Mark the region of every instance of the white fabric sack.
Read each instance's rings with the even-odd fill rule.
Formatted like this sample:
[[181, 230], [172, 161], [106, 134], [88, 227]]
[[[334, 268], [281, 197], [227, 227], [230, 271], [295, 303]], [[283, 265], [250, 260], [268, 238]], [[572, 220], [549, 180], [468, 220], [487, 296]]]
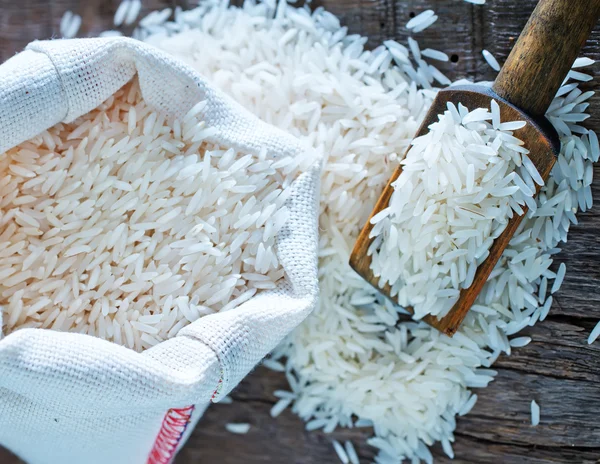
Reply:
[[[287, 204], [292, 216], [277, 238], [278, 258], [286, 273], [284, 283], [274, 290], [263, 292], [236, 309], [203, 317], [181, 330], [177, 336], [142, 353], [90, 336], [39, 329], [21, 329], [0, 340], [0, 443], [30, 463], [100, 463], [104, 464], [169, 463], [210, 401], [217, 401], [225, 395], [315, 307], [318, 295], [317, 270], [317, 234], [319, 162], [315, 161], [294, 183], [294, 192]], [[263, 122], [216, 89], [191, 68], [146, 44], [127, 38], [37, 41], [0, 66], [0, 154], [59, 122], [70, 122], [96, 107], [137, 74], [145, 101], [156, 109], [181, 118], [201, 98], [208, 101], [203, 118], [219, 130], [211, 141], [254, 154], [264, 147], [272, 154], [301, 154], [306, 150], [297, 139]]]

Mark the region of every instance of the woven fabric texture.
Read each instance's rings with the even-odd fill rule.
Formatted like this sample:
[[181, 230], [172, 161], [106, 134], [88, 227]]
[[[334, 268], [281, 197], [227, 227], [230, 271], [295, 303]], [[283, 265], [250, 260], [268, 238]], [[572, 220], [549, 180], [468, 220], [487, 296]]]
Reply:
[[[286, 279], [277, 289], [262, 293], [234, 310], [204, 317], [186, 327], [175, 337], [141, 353], [90, 336], [37, 329], [23, 329], [4, 337], [0, 343], [0, 443], [31, 463], [95, 463], [128, 464], [145, 463], [168, 409], [196, 405], [194, 422], [209, 403], [225, 395], [316, 306], [318, 295], [317, 272], [317, 227], [320, 160], [316, 159], [294, 183], [294, 194], [287, 200], [292, 218], [280, 233], [277, 242], [278, 259], [286, 271]], [[261, 121], [212, 86], [194, 70], [162, 52], [135, 40], [118, 38], [41, 41], [32, 43], [22, 52], [0, 66], [0, 153], [36, 135], [57, 123], [71, 121], [93, 109], [137, 74], [145, 101], [151, 106], [170, 115], [181, 117], [199, 100], [208, 100], [203, 118], [219, 131], [211, 139], [221, 145], [252, 153], [264, 148], [273, 156], [306, 153], [307, 149], [295, 138]]]

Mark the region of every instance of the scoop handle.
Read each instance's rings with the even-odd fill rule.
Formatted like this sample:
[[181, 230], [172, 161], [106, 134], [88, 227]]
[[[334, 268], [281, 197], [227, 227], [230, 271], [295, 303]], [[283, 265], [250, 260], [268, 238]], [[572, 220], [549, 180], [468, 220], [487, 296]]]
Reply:
[[494, 83], [493, 91], [531, 116], [539, 117], [544, 115], [595, 24], [600, 13], [600, 0], [540, 0], [525, 26]]

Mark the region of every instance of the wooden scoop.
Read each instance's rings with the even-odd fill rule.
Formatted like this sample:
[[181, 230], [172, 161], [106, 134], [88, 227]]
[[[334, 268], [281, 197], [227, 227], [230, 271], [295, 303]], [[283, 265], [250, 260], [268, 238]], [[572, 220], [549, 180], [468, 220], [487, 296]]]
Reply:
[[[514, 133], [530, 151], [529, 156], [544, 180], [548, 178], [560, 148], [558, 136], [544, 115], [596, 22], [600, 13], [600, 0], [540, 0], [495, 81], [491, 89], [475, 85], [450, 87], [438, 93], [416, 136], [427, 134], [429, 125], [437, 121], [439, 115], [445, 111], [447, 102], [461, 103], [471, 110], [482, 107], [489, 108], [492, 98], [500, 105], [501, 121], [524, 120], [526, 125]], [[518, 227], [523, 217], [515, 214], [503, 232], [494, 242], [489, 250], [489, 256], [478, 267], [473, 283], [469, 288], [461, 290], [458, 300], [446, 316], [440, 319], [429, 315], [422, 320], [451, 337], [457, 330]], [[369, 236], [373, 226], [369, 220], [381, 210], [387, 207], [393, 191], [392, 183], [400, 176], [401, 166], [395, 170], [358, 238], [350, 258], [350, 265], [366, 280], [389, 297], [391, 287], [379, 288], [378, 281], [370, 268], [371, 258], [367, 253], [371, 240]], [[527, 210], [523, 205], [524, 215]]]

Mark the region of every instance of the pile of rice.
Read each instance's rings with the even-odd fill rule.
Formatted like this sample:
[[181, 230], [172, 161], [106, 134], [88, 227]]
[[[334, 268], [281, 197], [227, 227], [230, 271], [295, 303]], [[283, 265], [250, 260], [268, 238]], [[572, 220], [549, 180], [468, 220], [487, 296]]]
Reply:
[[69, 124], [61, 124], [0, 155], [0, 303], [4, 308], [4, 333], [29, 326], [94, 335], [140, 351], [174, 336], [182, 327], [207, 314], [232, 309], [265, 289], [272, 289], [284, 275], [275, 253], [275, 237], [290, 215], [284, 203], [291, 193], [290, 185], [304, 157], [274, 159], [265, 152], [250, 154], [218, 146], [209, 140], [216, 131], [201, 119], [207, 102], [198, 102], [181, 121], [168, 120], [145, 104], [135, 79], [97, 108]]
[[[419, 319], [428, 314], [443, 318], [457, 301], [461, 289], [469, 288], [473, 282], [477, 268], [487, 257], [494, 240], [503, 232], [514, 213], [522, 215], [526, 203], [535, 209], [533, 198], [536, 187], [534, 180], [543, 186], [542, 179], [527, 154], [522, 141], [512, 135], [512, 130], [526, 126], [524, 121], [501, 122], [499, 105], [492, 99], [490, 110], [481, 107], [470, 111], [461, 104], [448, 103], [448, 109], [429, 128], [429, 132], [415, 139], [405, 158], [401, 161], [402, 172], [393, 184], [393, 191], [389, 204], [371, 219], [373, 240], [368, 251], [372, 258], [371, 267], [381, 287], [390, 286], [392, 295], [401, 306], [413, 308], [415, 318]], [[535, 250], [529, 250], [512, 260], [518, 262], [537, 254]]]
[[[191, 11], [172, 11], [153, 12], [141, 21], [133, 36], [159, 47], [184, 60], [264, 120], [300, 137], [322, 152], [327, 157], [322, 176], [320, 226], [320, 306], [273, 355], [268, 365], [286, 372], [291, 392], [277, 392], [282, 400], [274, 407], [275, 415], [288, 406], [307, 422], [307, 430], [322, 429], [329, 432], [340, 426], [373, 427], [374, 435], [368, 442], [379, 450], [377, 463], [396, 463], [403, 459], [433, 461], [428, 447], [438, 440], [451, 458], [456, 416], [467, 414], [478, 400], [470, 389], [485, 387], [496, 375], [490, 368], [501, 353], [529, 343], [528, 337], [508, 338], [545, 317], [566, 272], [563, 264], [556, 273], [550, 269], [560, 242], [565, 241], [570, 225], [577, 222], [575, 212], [591, 208], [592, 161], [597, 161], [600, 153], [597, 135], [581, 126], [592, 92], [579, 91], [577, 82], [592, 79], [582, 72], [572, 71], [547, 113], [561, 137], [562, 147], [556, 166], [459, 331], [451, 340], [421, 322], [406, 322], [403, 309], [388, 302], [352, 271], [347, 262], [354, 242], [394, 167], [399, 163], [438, 89], [433, 86], [450, 82], [428, 59], [448, 60], [446, 53], [432, 49], [421, 50], [416, 40], [409, 38], [408, 47], [391, 40], [373, 50], [364, 50], [366, 38], [349, 34], [336, 17], [322, 9], [293, 8], [285, 3], [246, 1], [241, 8], [230, 7], [227, 1], [207, 0]], [[593, 60], [578, 59], [574, 67], [591, 65]], [[349, 459], [351, 453], [344, 454], [336, 447], [342, 459]], [[469, 0], [478, 5], [485, 0]]]
[[[450, 457], [456, 416], [468, 413], [478, 399], [470, 389], [487, 385], [496, 373], [489, 368], [502, 352], [511, 353], [509, 337], [546, 316], [565, 272], [562, 266], [558, 274], [549, 269], [559, 242], [565, 240], [578, 208], [586, 211], [591, 205], [592, 163], [600, 154], [596, 136], [578, 124], [583, 118], [591, 92], [581, 93], [573, 79], [586, 80], [585, 73], [572, 73], [549, 110], [550, 120], [555, 124], [564, 144], [552, 174], [460, 330], [451, 340], [423, 323], [398, 321], [403, 309], [389, 303], [352, 271], [347, 262], [355, 239], [394, 167], [401, 159], [435, 95], [434, 80], [444, 84], [448, 81], [426, 58], [444, 59], [445, 54], [432, 49], [422, 54], [416, 41], [409, 38], [409, 48], [391, 40], [371, 51], [363, 49], [366, 38], [349, 34], [334, 16], [319, 7], [313, 11], [273, 2], [246, 2], [241, 8], [229, 7], [226, 2], [212, 0], [186, 13], [176, 9], [174, 21], [166, 23], [166, 13], [157, 13], [142, 20], [135, 36], [181, 58], [263, 119], [311, 143], [326, 156], [321, 189], [320, 306], [275, 353], [270, 365], [284, 369], [292, 391], [282, 397], [277, 413], [287, 404], [307, 422], [307, 429], [333, 430], [338, 426], [374, 426], [374, 437], [368, 442], [380, 450], [377, 463], [395, 463], [404, 458], [432, 460], [428, 446], [439, 440]], [[532, 187], [525, 172], [520, 172], [526, 185]], [[575, 65], [592, 64], [587, 59]], [[285, 360], [285, 368], [275, 360]], [[517, 346], [526, 344], [519, 338]]]

